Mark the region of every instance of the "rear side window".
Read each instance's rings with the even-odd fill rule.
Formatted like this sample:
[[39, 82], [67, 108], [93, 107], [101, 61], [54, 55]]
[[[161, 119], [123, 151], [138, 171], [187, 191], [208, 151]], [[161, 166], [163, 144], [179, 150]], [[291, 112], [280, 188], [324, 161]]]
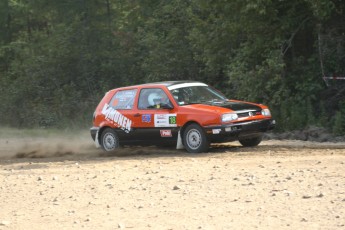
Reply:
[[130, 90], [123, 90], [116, 92], [110, 102], [110, 106], [115, 109], [132, 109], [134, 104], [135, 97], [137, 90], [138, 89], [132, 89]]

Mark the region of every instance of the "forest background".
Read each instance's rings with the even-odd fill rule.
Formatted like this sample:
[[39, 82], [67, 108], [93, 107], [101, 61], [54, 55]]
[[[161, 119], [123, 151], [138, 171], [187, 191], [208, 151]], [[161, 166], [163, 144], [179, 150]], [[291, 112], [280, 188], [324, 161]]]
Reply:
[[312, 126], [323, 127], [337, 135], [345, 135], [345, 80], [335, 79], [345, 76], [345, 0], [197, 0], [60, 0], [56, 1], [40, 0], [0, 0], [0, 125], [22, 128], [33, 127], [80, 127], [90, 127], [94, 109], [107, 90], [118, 87], [155, 81], [174, 80], [194, 80], [206, 82], [223, 92], [230, 98], [263, 103], [270, 107], [278, 125], [276, 131], [301, 130]]

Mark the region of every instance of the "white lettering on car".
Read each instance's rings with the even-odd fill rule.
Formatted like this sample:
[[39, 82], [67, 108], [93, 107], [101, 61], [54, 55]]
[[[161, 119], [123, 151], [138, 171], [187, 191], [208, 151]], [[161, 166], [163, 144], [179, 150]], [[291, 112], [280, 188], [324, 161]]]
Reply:
[[120, 115], [118, 119], [119, 120], [115, 122], [119, 125], [122, 126], [122, 124], [124, 116], [121, 114]]
[[102, 110], [102, 114], [105, 116], [105, 120], [106, 119], [113, 122], [113, 124], [122, 129], [126, 132], [130, 132], [131, 128], [132, 121], [128, 118], [121, 114], [121, 113], [114, 109], [106, 103], [103, 108]]
[[123, 127], [126, 127], [126, 123], [128, 119], [126, 118], [128, 117], [124, 117], [122, 124]]
[[131, 126], [132, 122], [129, 118], [127, 121], [125, 130], [129, 130], [130, 131], [131, 130]]

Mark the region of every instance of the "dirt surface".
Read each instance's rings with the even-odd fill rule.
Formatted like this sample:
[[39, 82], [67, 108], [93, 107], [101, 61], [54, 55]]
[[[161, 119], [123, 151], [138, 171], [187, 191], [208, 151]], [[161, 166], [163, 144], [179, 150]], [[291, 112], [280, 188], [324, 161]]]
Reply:
[[298, 141], [264, 141], [256, 148], [244, 148], [235, 142], [212, 146], [210, 153], [193, 155], [181, 150], [165, 148], [124, 148], [107, 156], [95, 148], [87, 132], [84, 133], [36, 136], [18, 135], [0, 135], [0, 229], [345, 229], [345, 143], [318, 143]]

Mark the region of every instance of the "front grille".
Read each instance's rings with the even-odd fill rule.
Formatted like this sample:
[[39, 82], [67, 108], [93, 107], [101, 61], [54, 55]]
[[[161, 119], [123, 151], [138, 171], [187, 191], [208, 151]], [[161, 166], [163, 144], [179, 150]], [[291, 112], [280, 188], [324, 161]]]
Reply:
[[247, 112], [243, 112], [237, 113], [237, 114], [239, 118], [248, 117], [259, 115], [261, 115], [261, 111], [245, 111]]

